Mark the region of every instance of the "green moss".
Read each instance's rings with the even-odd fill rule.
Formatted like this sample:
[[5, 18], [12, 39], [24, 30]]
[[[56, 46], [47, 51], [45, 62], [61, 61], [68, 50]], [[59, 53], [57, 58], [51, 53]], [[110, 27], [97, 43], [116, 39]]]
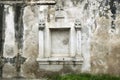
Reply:
[[97, 75], [83, 74], [73, 74], [61, 75], [55, 74], [57, 75], [50, 76], [49, 75], [48, 80], [120, 80], [120, 77], [113, 76], [107, 75]]

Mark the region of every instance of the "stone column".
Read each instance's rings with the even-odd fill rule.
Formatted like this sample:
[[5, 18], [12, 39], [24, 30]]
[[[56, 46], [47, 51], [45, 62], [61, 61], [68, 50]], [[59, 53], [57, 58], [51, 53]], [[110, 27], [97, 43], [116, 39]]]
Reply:
[[69, 48], [70, 52], [70, 57], [75, 57], [75, 42], [76, 44], [75, 39], [75, 28], [73, 27], [71, 27], [70, 32], [70, 50]]
[[76, 39], [77, 45], [76, 43], [77, 47], [76, 45], [77, 49], [77, 52], [76, 57], [81, 57], [81, 24], [79, 20], [76, 20], [75, 24], [76, 34]]
[[79, 27], [76, 28], [76, 31], [77, 35], [76, 33], [77, 41], [77, 56], [76, 57], [82, 56], [81, 55], [81, 28]]
[[4, 49], [4, 53], [3, 53], [5, 57], [12, 57], [16, 54], [14, 52], [15, 50], [14, 51], [15, 47], [15, 33], [14, 24], [15, 26], [14, 19], [14, 13], [13, 6], [7, 5], [5, 5], [5, 27], [6, 25], [5, 32], [5, 36]]
[[51, 58], [51, 32], [49, 28], [47, 27], [45, 30], [45, 57], [49, 58], [50, 56]]
[[[6, 58], [13, 58], [14, 57], [16, 53], [15, 52], [15, 30], [14, 26], [15, 28], [14, 16], [15, 12], [14, 14], [14, 10], [13, 6], [10, 5], [6, 5], [4, 6], [5, 10], [5, 15], [4, 13], [5, 17], [5, 38], [4, 43], [3, 56]], [[15, 67], [8, 63], [4, 65], [3, 70], [3, 77], [10, 78], [16, 75], [15, 72]]]
[[39, 57], [37, 58], [44, 58], [44, 33], [45, 23], [42, 21], [40, 21], [39, 28]]

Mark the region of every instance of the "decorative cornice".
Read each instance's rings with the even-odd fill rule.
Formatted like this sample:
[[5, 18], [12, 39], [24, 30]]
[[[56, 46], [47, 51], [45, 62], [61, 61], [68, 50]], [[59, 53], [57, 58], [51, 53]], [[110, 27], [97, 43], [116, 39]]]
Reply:
[[4, 4], [8, 5], [15, 4], [22, 4], [33, 5], [37, 4], [35, 5], [55, 5], [56, 3], [56, 1], [54, 0], [45, 0], [41, 1], [43, 0], [37, 1], [23, 1], [25, 0], [18, 1], [14, 0], [16, 1], [5, 0], [7, 1], [0, 1], [0, 4]]

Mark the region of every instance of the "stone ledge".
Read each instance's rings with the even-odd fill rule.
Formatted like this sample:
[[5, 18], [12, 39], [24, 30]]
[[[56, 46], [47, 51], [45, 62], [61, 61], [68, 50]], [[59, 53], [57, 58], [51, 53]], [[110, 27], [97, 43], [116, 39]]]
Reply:
[[27, 4], [31, 4], [44, 5], [52, 5], [56, 4], [56, 1], [52, 0], [39, 1], [24, 1], [26, 2], [20, 1], [12, 1], [9, 0], [5, 1], [0, 1], [0, 4], [9, 4], [7, 5], [12, 4], [23, 4], [23, 3]]
[[72, 27], [69, 26], [67, 27], [49, 27], [49, 29], [70, 29]]
[[56, 65], [65, 64], [69, 64], [67, 65], [72, 64], [77, 64], [81, 65], [83, 63], [83, 59], [81, 58], [77, 59], [79, 58], [37, 58], [37, 62], [39, 62], [39, 64], [45, 64], [43, 65], [47, 64], [45, 65], [49, 64]]

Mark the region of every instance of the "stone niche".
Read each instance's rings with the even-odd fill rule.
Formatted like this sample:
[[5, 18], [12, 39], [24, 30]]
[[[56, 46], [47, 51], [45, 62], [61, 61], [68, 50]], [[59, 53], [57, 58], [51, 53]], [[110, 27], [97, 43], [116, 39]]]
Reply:
[[77, 20], [75, 23], [75, 26], [73, 27], [74, 26], [68, 27], [48, 27], [46, 26], [44, 21], [41, 21], [39, 25], [39, 55], [37, 59], [37, 61], [38, 61], [40, 65], [55, 64], [53, 65], [64, 64], [82, 64], [83, 62], [83, 60], [81, 52], [81, 27], [80, 22], [79, 24]]
[[66, 29], [63, 28], [59, 29], [50, 29], [51, 37], [50, 41], [51, 39], [51, 56], [54, 57], [68, 57], [70, 56], [69, 52], [70, 54], [69, 50], [70, 52], [70, 42], [69, 44], [70, 36], [70, 29], [68, 28], [64, 28]]

